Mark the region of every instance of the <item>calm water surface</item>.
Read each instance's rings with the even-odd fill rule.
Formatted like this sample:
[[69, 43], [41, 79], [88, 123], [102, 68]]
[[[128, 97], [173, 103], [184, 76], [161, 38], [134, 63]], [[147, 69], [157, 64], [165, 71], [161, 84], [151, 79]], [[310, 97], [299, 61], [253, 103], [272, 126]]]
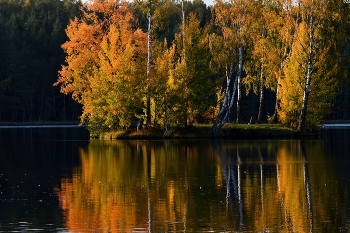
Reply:
[[349, 164], [350, 130], [342, 129], [324, 131], [320, 139], [314, 140], [216, 140], [116, 141], [89, 140], [87, 132], [81, 128], [52, 128], [48, 129], [0, 129], [0, 232], [139, 232], [234, 232], [238, 231], [251, 232], [290, 232], [337, 232], [350, 230], [350, 173]]

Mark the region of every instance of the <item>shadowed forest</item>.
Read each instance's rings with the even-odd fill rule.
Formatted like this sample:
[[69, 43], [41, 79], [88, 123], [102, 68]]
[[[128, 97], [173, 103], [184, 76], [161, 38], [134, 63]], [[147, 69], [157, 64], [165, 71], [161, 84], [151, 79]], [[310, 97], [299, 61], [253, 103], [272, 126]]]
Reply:
[[137, 1], [128, 3], [116, 1], [91, 1], [84, 4], [80, 1], [34, 0], [18, 1], [0, 0], [0, 121], [18, 122], [79, 121], [88, 125], [91, 132], [96, 135], [102, 132], [119, 129], [128, 126], [136, 119], [143, 118], [146, 125], [167, 130], [174, 125], [188, 126], [197, 123], [214, 123], [213, 134], [227, 122], [248, 123], [279, 122], [302, 131], [325, 120], [350, 120], [348, 73], [349, 56], [349, 4], [338, 1], [322, 1], [302, 0], [298, 1], [280, 0], [261, 1], [245, 0], [223, 2], [219, 1], [209, 8], [201, 1]]

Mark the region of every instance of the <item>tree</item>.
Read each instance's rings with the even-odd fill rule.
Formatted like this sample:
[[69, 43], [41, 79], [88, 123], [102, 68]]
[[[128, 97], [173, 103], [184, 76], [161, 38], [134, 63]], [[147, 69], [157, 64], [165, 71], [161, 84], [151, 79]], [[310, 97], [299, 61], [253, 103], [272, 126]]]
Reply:
[[[282, 81], [282, 88], [281, 93], [283, 97], [281, 100], [281, 110], [279, 115], [282, 122], [297, 127], [297, 132], [303, 132], [306, 125], [311, 126], [319, 124], [325, 114], [330, 109], [331, 103], [340, 87], [340, 81], [345, 75], [345, 71], [340, 60], [340, 45], [344, 42], [345, 27], [342, 21], [346, 16], [343, 3], [332, 1], [322, 1], [322, 2], [307, 0], [298, 2], [300, 3], [297, 7], [301, 19], [297, 26], [291, 55], [286, 61], [286, 65], [284, 69], [285, 77]], [[299, 117], [296, 112], [300, 112]]]
[[[185, 23], [184, 32], [186, 36], [183, 44], [182, 35], [180, 34], [176, 34], [175, 44], [177, 49], [175, 66], [173, 76], [174, 83], [177, 88], [177, 94], [178, 100], [176, 106], [176, 111], [179, 118], [183, 118], [179, 121], [183, 123], [186, 127], [193, 124], [195, 116], [198, 114], [202, 115], [211, 104], [210, 98], [215, 92], [216, 87], [214, 78], [215, 72], [211, 62], [213, 54], [210, 51], [209, 37], [210, 25], [203, 28], [200, 27], [200, 22], [194, 14], [190, 13]], [[185, 46], [186, 59], [184, 59], [184, 50], [183, 46]]]
[[176, 49], [174, 44], [169, 48], [168, 48], [166, 39], [163, 43], [156, 40], [153, 46], [153, 63], [154, 65], [152, 73], [151, 89], [150, 89], [153, 99], [153, 112], [154, 118], [153, 120], [155, 128], [158, 125], [164, 125], [165, 131], [169, 131], [169, 125], [174, 122], [173, 106], [175, 105], [176, 101], [176, 87], [174, 84], [173, 74], [175, 63], [175, 53]]
[[247, 90], [249, 90], [253, 87], [255, 93], [260, 92], [260, 99], [259, 110], [257, 118], [257, 123], [260, 123], [262, 117], [264, 101], [265, 90], [266, 76], [266, 63], [268, 62], [267, 55], [267, 39], [268, 35], [267, 26], [267, 7], [265, 3], [261, 1], [252, 2], [249, 6], [249, 14], [251, 18], [248, 35], [249, 33], [249, 45], [247, 49], [248, 57], [246, 64], [243, 69], [247, 72], [247, 76], [243, 82], [248, 86]]
[[134, 24], [136, 23], [131, 10], [126, 3], [117, 1], [105, 2], [95, 1], [87, 4], [87, 10], [83, 12], [83, 17], [80, 19], [76, 18], [67, 28], [67, 34], [70, 40], [61, 46], [68, 55], [66, 59], [68, 63], [68, 66], [63, 66], [60, 72], [58, 81], [55, 85], [61, 84], [61, 91], [66, 94], [73, 93], [73, 98], [83, 105], [83, 114], [81, 118], [82, 123], [87, 123], [90, 129], [91, 134], [96, 136], [103, 131], [129, 126], [132, 118], [136, 115], [138, 110], [142, 108], [143, 86], [145, 86], [144, 75], [144, 59], [146, 55], [146, 34], [139, 29], [135, 30]]
[[167, 1], [165, 0], [135, 0], [136, 2], [147, 15], [148, 21], [148, 41], [147, 45], [148, 45], [147, 67], [147, 86], [146, 107], [146, 124], [149, 126], [151, 123], [151, 108], [150, 95], [149, 91], [150, 87], [149, 88], [151, 78], [152, 56], [152, 36], [151, 32], [152, 28], [152, 18], [154, 14], [156, 9], [161, 5]]
[[[227, 120], [232, 108], [234, 101], [235, 93], [237, 89], [237, 85], [240, 86], [240, 82], [243, 65], [243, 52], [244, 36], [247, 18], [245, 10], [246, 10], [247, 1], [241, 0], [237, 1], [232, 1], [229, 3], [225, 3], [221, 1], [218, 1], [214, 8], [216, 15], [217, 24], [222, 28], [223, 39], [221, 43], [221, 48], [223, 49], [222, 53], [229, 52], [223, 55], [224, 67], [226, 75], [226, 85], [225, 96], [222, 105], [212, 129], [213, 136], [216, 136]], [[233, 89], [230, 91], [232, 76], [235, 68], [234, 65], [237, 61], [237, 74], [235, 79], [233, 82]], [[234, 54], [237, 54], [238, 58], [234, 59]]]
[[284, 67], [287, 57], [291, 54], [294, 40], [293, 39], [293, 35], [294, 35], [298, 17], [297, 16], [294, 11], [295, 7], [293, 7], [291, 0], [278, 0], [275, 2], [276, 10], [274, 16], [271, 18], [275, 19], [274, 22], [270, 22], [270, 30], [271, 27], [276, 29], [276, 41], [275, 45], [276, 53], [281, 59], [276, 59], [280, 62], [279, 69], [275, 74], [276, 81], [276, 97], [275, 108], [274, 113], [270, 120], [271, 123], [277, 123], [278, 119], [278, 113], [280, 102], [280, 98], [281, 80], [284, 76]]

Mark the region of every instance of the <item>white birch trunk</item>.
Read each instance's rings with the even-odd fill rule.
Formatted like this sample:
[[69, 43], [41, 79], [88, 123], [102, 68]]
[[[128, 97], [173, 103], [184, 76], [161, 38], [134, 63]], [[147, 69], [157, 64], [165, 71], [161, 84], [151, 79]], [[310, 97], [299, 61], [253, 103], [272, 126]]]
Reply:
[[261, 64], [261, 76], [260, 80], [261, 84], [260, 93], [260, 98], [259, 111], [257, 120], [257, 124], [260, 124], [262, 117], [264, 105], [264, 75], [263, 64]]
[[241, 78], [239, 75], [238, 79], [237, 92], [237, 109], [236, 122], [237, 124], [240, 123], [240, 112], [241, 108], [240, 110], [241, 100]]
[[285, 44], [284, 53], [281, 60], [281, 64], [280, 68], [279, 77], [277, 81], [276, 99], [275, 110], [272, 119], [272, 123], [277, 123], [278, 119], [278, 110], [280, 102], [280, 100], [279, 96], [281, 84], [280, 83], [281, 76], [285, 75], [284, 74], [284, 70], [283, 72], [284, 66], [284, 62], [287, 56], [287, 47]]
[[150, 11], [149, 13], [148, 22], [148, 50], [147, 69], [147, 98], [146, 109], [146, 113], [147, 117], [146, 124], [148, 127], [151, 123], [151, 113], [150, 108], [151, 108], [150, 104], [150, 100], [149, 85], [150, 81], [151, 63], [151, 56], [152, 50], [151, 52], [152, 47], [151, 28], [152, 19], [152, 15]]
[[184, 4], [184, 0], [182, 0], [182, 33], [183, 49], [183, 57], [184, 61], [186, 60], [186, 56], [185, 43], [185, 15]]
[[[233, 89], [231, 95], [229, 96], [230, 91], [229, 90], [229, 85], [227, 86], [225, 95], [224, 102], [215, 122], [212, 129], [213, 136], [216, 137], [219, 131], [223, 126], [225, 124], [233, 106], [235, 93], [237, 89], [238, 78], [242, 77], [241, 76], [243, 63], [242, 55], [243, 51], [243, 46], [244, 45], [240, 44], [239, 51], [239, 66], [237, 75], [235, 79]], [[230, 103], [225, 114], [225, 107], [228, 101], [226, 100], [230, 99]], [[231, 82], [232, 71], [232, 67], [231, 66], [230, 77], [227, 82]]]
[[314, 38], [314, 24], [313, 26], [314, 20], [314, 16], [312, 11], [310, 18], [310, 37], [308, 65], [308, 69], [305, 83], [303, 99], [301, 112], [299, 118], [299, 124], [297, 130], [297, 132], [303, 132], [305, 128], [305, 122], [306, 118], [307, 110], [308, 99], [311, 87], [312, 74], [313, 68], [313, 62], [312, 58], [313, 58]]
[[225, 109], [229, 98], [229, 93], [230, 93], [229, 89], [231, 81], [231, 77], [233, 69], [232, 65], [230, 68], [230, 72], [228, 72], [228, 68], [226, 65], [226, 79], [227, 85], [223, 102], [219, 113], [218, 114], [217, 118], [214, 124], [212, 129], [213, 135], [214, 136], [216, 136], [218, 129], [217, 131], [217, 127], [219, 124], [223, 114], [224, 114]]

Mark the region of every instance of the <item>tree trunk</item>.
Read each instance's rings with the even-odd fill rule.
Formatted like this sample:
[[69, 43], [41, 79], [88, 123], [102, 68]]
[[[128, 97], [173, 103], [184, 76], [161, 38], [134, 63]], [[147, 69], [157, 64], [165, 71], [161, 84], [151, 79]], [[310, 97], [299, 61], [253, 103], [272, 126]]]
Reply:
[[151, 65], [151, 54], [152, 44], [151, 31], [152, 15], [150, 11], [148, 19], [148, 50], [147, 69], [147, 94], [146, 113], [147, 117], [146, 121], [146, 125], [149, 126], [151, 123], [150, 97], [149, 88], [150, 79]]
[[313, 63], [312, 58], [313, 56], [314, 38], [313, 36], [314, 32], [313, 22], [314, 18], [313, 13], [312, 11], [310, 18], [310, 42], [308, 64], [308, 68], [306, 80], [305, 84], [304, 93], [303, 99], [301, 112], [299, 118], [299, 123], [298, 127], [296, 131], [300, 133], [304, 131], [305, 127], [305, 123], [307, 111], [308, 98], [309, 96], [311, 85], [313, 67]]
[[238, 79], [237, 92], [237, 108], [236, 123], [239, 124], [240, 122], [240, 112], [241, 108], [240, 110], [241, 100], [241, 78], [239, 75]]
[[343, 106], [343, 120], [348, 120], [349, 116], [349, 89], [346, 85], [343, 89], [344, 96], [343, 103], [344, 103]]
[[166, 95], [165, 103], [166, 103], [165, 118], [165, 123], [164, 121], [165, 125], [165, 130], [167, 133], [168, 129], [168, 104], [167, 97]]
[[182, 0], [182, 34], [183, 50], [183, 59], [185, 62], [186, 58], [185, 45], [185, 15], [184, 4], [184, 0]]
[[[260, 87], [261, 85], [260, 94], [260, 98], [259, 111], [257, 119], [257, 124], [260, 124], [261, 122], [262, 117], [263, 113], [264, 105], [264, 85], [265, 87], [264, 82], [264, 64], [262, 61], [261, 66], [261, 72], [260, 83], [261, 81]], [[266, 39], [267, 35], [267, 31], [264, 25], [262, 28], [262, 33], [261, 35], [262, 39]], [[263, 46], [263, 50], [264, 52], [264, 48]]]
[[280, 88], [280, 78], [278, 78], [277, 86], [276, 95], [276, 100], [274, 113], [272, 117], [271, 122], [272, 123], [276, 124], [278, 121], [278, 111], [280, 100], [279, 96]]
[[261, 122], [263, 112], [264, 104], [264, 79], [263, 81], [264, 77], [263, 64], [261, 66], [261, 80], [260, 80], [261, 82], [260, 97], [259, 114], [258, 112], [257, 124], [260, 124]]
[[217, 136], [216, 135], [215, 133], [217, 130], [217, 126], [218, 126], [223, 115], [229, 98], [230, 93], [229, 89], [231, 81], [231, 77], [233, 69], [232, 65], [230, 68], [230, 72], [229, 73], [228, 68], [226, 65], [226, 87], [227, 85], [224, 98], [223, 103], [217, 117], [212, 129], [213, 135]]
[[186, 107], [184, 113], [184, 123], [186, 129], [188, 126], [188, 104], [186, 104]]
[[[212, 129], [213, 136], [216, 137], [219, 131], [223, 126], [226, 122], [232, 108], [234, 100], [234, 98], [237, 87], [238, 78], [240, 78], [242, 70], [243, 62], [242, 56], [243, 50], [243, 46], [244, 45], [240, 44], [239, 51], [239, 67], [237, 75], [235, 79], [233, 89], [231, 95], [229, 96], [230, 91], [229, 90], [229, 85], [231, 81], [231, 77], [233, 72], [233, 68], [231, 65], [230, 70], [230, 74], [227, 73], [227, 86], [223, 104], [215, 122]], [[225, 115], [224, 115], [226, 103], [229, 98], [230, 98], [230, 103], [226, 111]]]
[[280, 69], [279, 76], [277, 84], [276, 97], [275, 109], [271, 122], [272, 123], [276, 124], [278, 121], [278, 110], [280, 102], [280, 98], [279, 96], [281, 84], [280, 83], [281, 76], [284, 76], [283, 70], [284, 68], [284, 62], [287, 56], [287, 47], [285, 44], [284, 52], [283, 56], [282, 56]]

